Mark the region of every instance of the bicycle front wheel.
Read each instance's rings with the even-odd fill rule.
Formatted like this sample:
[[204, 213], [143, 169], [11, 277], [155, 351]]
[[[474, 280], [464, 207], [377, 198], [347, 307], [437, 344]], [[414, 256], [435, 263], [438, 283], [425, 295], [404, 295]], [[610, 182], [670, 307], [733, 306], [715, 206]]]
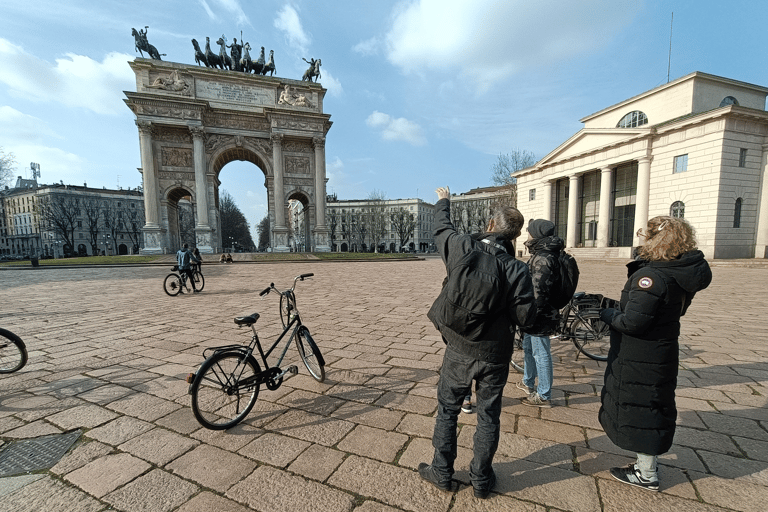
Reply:
[[198, 291], [202, 291], [204, 287], [205, 283], [205, 280], [203, 274], [199, 271], [195, 271], [193, 275], [194, 282]]
[[323, 382], [325, 378], [324, 360], [315, 342], [306, 328], [302, 326], [297, 333], [295, 339], [296, 347], [303, 362], [312, 377], [319, 382]]
[[246, 386], [239, 384], [246, 379], [261, 374], [258, 362], [251, 357], [246, 359], [241, 353], [231, 352], [224, 352], [212, 356], [202, 364], [190, 390], [192, 398], [192, 410], [200, 424], [211, 430], [223, 430], [234, 426], [245, 418], [255, 404], [259, 390], [259, 385], [255, 380]]
[[291, 315], [296, 308], [295, 297], [292, 292], [288, 291], [281, 295], [280, 300], [280, 317], [284, 328], [290, 323]]
[[601, 321], [597, 311], [586, 311], [577, 314], [575, 319], [571, 325], [571, 336], [574, 344], [578, 350], [586, 356], [594, 360], [606, 362], [610, 345], [610, 330], [607, 324]]
[[182, 288], [181, 277], [177, 274], [172, 273], [167, 276], [164, 281], [164, 289], [166, 293], [170, 296], [174, 296], [178, 295]]
[[26, 364], [28, 357], [26, 347], [21, 338], [11, 332], [4, 329], [0, 329], [0, 374], [12, 373], [21, 369]]

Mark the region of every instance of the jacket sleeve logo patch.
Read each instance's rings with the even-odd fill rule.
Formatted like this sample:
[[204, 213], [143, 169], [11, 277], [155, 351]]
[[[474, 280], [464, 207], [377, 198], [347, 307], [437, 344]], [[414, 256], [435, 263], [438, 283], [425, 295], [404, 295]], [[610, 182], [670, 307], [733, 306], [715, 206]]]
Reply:
[[642, 277], [638, 282], [638, 286], [645, 289], [649, 288], [653, 285], [653, 281], [651, 278], [647, 277]]

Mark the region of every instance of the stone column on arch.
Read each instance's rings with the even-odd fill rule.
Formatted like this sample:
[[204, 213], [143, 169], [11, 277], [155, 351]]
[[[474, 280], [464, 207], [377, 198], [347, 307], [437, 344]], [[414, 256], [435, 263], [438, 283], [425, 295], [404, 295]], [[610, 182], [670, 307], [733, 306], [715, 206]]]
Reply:
[[211, 229], [209, 219], [208, 196], [207, 170], [206, 166], [204, 144], [204, 129], [200, 126], [191, 126], [189, 129], [192, 135], [193, 143], [193, 156], [195, 175], [196, 203], [197, 223], [195, 228], [196, 240], [196, 245], [200, 252], [209, 254], [213, 252], [211, 241]]
[[139, 131], [140, 148], [145, 216], [145, 224], [142, 230], [144, 246], [141, 250], [141, 254], [163, 254], [161, 230], [159, 222], [160, 201], [158, 179], [154, 163], [153, 142], [153, 122], [142, 120], [135, 120]]
[[314, 244], [316, 252], [330, 252], [330, 247], [328, 237], [329, 230], [325, 223], [326, 205], [326, 185], [325, 150], [325, 137], [314, 137], [312, 140], [315, 158], [315, 194], [316, 198], [315, 211], [315, 216], [316, 222], [314, 236]]
[[611, 197], [613, 174], [613, 169], [610, 167], [605, 167], [601, 169], [600, 193], [600, 203], [598, 216], [597, 237], [597, 247], [609, 247], [610, 229], [610, 217], [612, 204]]
[[568, 219], [566, 238], [566, 247], [571, 248], [576, 247], [578, 238], [579, 204], [579, 194], [580, 175], [570, 175], [569, 180]]
[[[649, 218], [650, 182], [650, 172], [651, 158], [647, 156], [638, 159], [638, 168], [636, 192], [636, 201], [634, 225], [633, 229], [636, 234], [639, 229], [646, 229]], [[634, 246], [640, 245], [640, 238], [635, 234], [634, 237]]]
[[553, 183], [550, 181], [544, 181], [543, 185], [542, 198], [543, 203], [542, 214], [541, 218], [552, 221], [552, 197]]
[[288, 252], [289, 248], [287, 242], [288, 229], [285, 222], [285, 210], [286, 206], [285, 201], [283, 157], [282, 148], [283, 134], [272, 134], [271, 137], [273, 152], [273, 169], [274, 177], [273, 181], [274, 187], [273, 193], [274, 199], [274, 214], [275, 224], [273, 230], [273, 242], [276, 246], [272, 249], [276, 252]]

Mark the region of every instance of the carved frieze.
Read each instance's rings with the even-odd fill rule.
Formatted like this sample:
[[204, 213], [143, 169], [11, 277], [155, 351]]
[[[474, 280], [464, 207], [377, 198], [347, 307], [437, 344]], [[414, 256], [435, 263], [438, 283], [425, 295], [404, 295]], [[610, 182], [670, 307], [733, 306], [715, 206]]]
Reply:
[[169, 73], [161, 73], [156, 76], [150, 85], [147, 85], [147, 88], [164, 90], [173, 93], [179, 94], [185, 96], [192, 96], [192, 90], [193, 78], [189, 75], [181, 75], [178, 70], [174, 70]]
[[160, 179], [164, 179], [178, 181], [190, 181], [194, 182], [194, 172], [164, 171], [160, 171], [158, 175]]
[[311, 145], [308, 141], [289, 140], [283, 144], [283, 152], [298, 152], [309, 153], [313, 152]]
[[193, 154], [192, 149], [171, 147], [163, 147], [161, 150], [161, 165], [168, 167], [192, 167], [193, 163]]
[[286, 156], [284, 160], [286, 174], [310, 174], [310, 160], [308, 157], [298, 156]]
[[191, 134], [188, 130], [169, 128], [158, 128], [155, 133], [154, 138], [157, 141], [175, 143], [184, 143], [188, 144], [192, 142]]
[[207, 114], [204, 121], [206, 126], [233, 129], [256, 131], [270, 131], [270, 125], [266, 120], [252, 117], [227, 114]]
[[284, 176], [284, 186], [287, 187], [296, 186], [300, 186], [307, 187], [307, 191], [312, 191], [314, 186], [314, 180], [311, 178], [304, 178]]
[[247, 144], [255, 148], [260, 151], [263, 155], [271, 157], [272, 153], [272, 144], [270, 140], [271, 139], [249, 137], [245, 137], [246, 144]]
[[201, 120], [201, 111], [194, 109], [183, 108], [155, 105], [140, 104], [135, 106], [135, 113], [138, 114], [167, 117], [182, 119], [190, 119]]
[[231, 141], [233, 137], [229, 135], [211, 134], [206, 137], [205, 146], [205, 150], [207, 153], [211, 153], [217, 150]]
[[272, 128], [311, 131], [322, 131], [322, 124], [319, 122], [307, 120], [295, 120], [279, 118], [277, 119], [273, 119], [272, 124]]

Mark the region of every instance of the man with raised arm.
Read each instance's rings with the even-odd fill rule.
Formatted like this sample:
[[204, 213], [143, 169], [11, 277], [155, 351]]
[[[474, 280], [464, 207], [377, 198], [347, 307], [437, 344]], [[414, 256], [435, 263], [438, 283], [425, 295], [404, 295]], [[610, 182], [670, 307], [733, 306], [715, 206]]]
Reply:
[[435, 206], [435, 243], [446, 267], [447, 275], [441, 292], [427, 315], [442, 335], [446, 347], [437, 389], [438, 409], [432, 444], [435, 450], [431, 464], [421, 463], [418, 468], [421, 477], [445, 492], [453, 490], [454, 463], [457, 453], [457, 420], [463, 401], [475, 382], [477, 417], [477, 426], [474, 437], [474, 456], [470, 466], [470, 477], [475, 497], [483, 499], [488, 497], [496, 482], [492, 463], [499, 441], [502, 392], [507, 381], [516, 327], [529, 328], [537, 315], [530, 272], [525, 264], [515, 259], [513, 242], [521, 233], [524, 218], [517, 209], [507, 206], [496, 206], [485, 233], [459, 236], [450, 220], [450, 192], [448, 187], [437, 188], [438, 201]]

